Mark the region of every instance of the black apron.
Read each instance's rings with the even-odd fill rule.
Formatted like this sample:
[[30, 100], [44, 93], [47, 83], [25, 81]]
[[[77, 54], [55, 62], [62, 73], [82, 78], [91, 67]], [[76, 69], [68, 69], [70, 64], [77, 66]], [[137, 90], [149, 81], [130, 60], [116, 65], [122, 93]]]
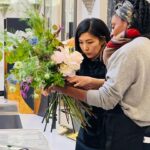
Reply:
[[96, 117], [90, 116], [85, 113], [86, 118], [90, 126], [86, 126], [88, 127], [85, 129], [81, 127], [80, 128], [79, 133], [77, 138], [76, 149], [77, 150], [104, 150], [105, 143], [105, 139], [103, 138], [105, 135], [104, 131], [105, 131], [103, 127], [104, 127], [103, 124], [103, 116], [105, 112], [103, 109], [98, 108], [94, 107], [95, 108], [91, 107], [93, 108], [92, 112], [96, 115]]
[[[91, 106], [92, 113], [95, 115], [93, 116], [88, 115], [85, 111], [85, 117], [89, 125], [86, 129], [80, 127], [79, 133], [77, 139], [76, 146], [76, 150], [105, 150], [103, 149], [104, 147], [105, 139], [103, 138], [104, 134], [103, 123], [103, 119], [102, 119], [105, 112], [106, 111], [101, 108], [93, 107]], [[105, 78], [106, 70], [106, 69], [103, 63], [98, 58], [93, 61], [92, 61], [88, 59], [86, 57], [81, 65], [81, 67], [77, 74], [80, 75], [87, 76], [104, 79]]]
[[124, 114], [120, 106], [121, 105], [118, 105], [112, 110], [107, 111], [107, 112], [104, 117], [105, 131], [106, 141], [105, 146], [105, 150], [144, 150], [143, 147], [144, 128], [140, 127]]

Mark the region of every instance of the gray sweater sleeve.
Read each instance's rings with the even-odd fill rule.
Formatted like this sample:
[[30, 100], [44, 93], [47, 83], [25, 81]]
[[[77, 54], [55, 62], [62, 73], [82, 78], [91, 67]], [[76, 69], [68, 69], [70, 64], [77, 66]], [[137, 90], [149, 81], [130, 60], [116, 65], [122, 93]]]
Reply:
[[124, 95], [127, 91], [128, 89], [136, 79], [136, 60], [132, 58], [135, 58], [134, 53], [131, 53], [130, 47], [124, 46], [122, 48], [117, 51], [110, 57], [107, 68], [108, 70], [106, 77], [106, 81], [103, 86], [98, 89], [100, 90], [89, 90], [87, 93], [87, 103], [90, 105], [100, 107], [107, 110], [112, 109], [116, 106], [116, 104], [122, 101]]

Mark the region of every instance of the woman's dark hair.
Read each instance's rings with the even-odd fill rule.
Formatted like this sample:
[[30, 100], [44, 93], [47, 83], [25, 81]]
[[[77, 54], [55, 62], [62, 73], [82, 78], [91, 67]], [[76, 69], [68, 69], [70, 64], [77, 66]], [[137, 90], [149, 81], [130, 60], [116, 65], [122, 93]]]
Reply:
[[128, 0], [133, 4], [134, 8], [134, 12], [133, 21], [131, 25], [136, 28], [140, 31], [142, 35], [147, 37], [150, 38], [150, 3], [146, 0]]
[[79, 38], [81, 35], [82, 34], [86, 32], [87, 32], [99, 38], [100, 39], [105, 39], [107, 43], [110, 39], [110, 33], [108, 28], [105, 23], [101, 20], [97, 18], [88, 18], [86, 19], [85, 19], [82, 21], [81, 22], [78, 26], [76, 30], [75, 37], [75, 47], [77, 51], [82, 52], [82, 51], [79, 45]]

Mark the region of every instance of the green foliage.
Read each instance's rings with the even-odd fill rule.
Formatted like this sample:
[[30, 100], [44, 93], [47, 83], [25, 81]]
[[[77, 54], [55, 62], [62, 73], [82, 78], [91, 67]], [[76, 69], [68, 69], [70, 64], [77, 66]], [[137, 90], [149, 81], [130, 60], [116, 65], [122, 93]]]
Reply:
[[2, 60], [3, 56], [3, 54], [1, 50], [0, 52], [0, 62]]
[[32, 10], [30, 13], [29, 11], [29, 16], [30, 18], [28, 22], [28, 25], [31, 26], [33, 31], [37, 37], [42, 38], [42, 34], [43, 36], [45, 32], [45, 27], [46, 19], [45, 21], [44, 17], [40, 16], [38, 12], [36, 11], [35, 10], [33, 14]]
[[[78, 63], [81, 58], [81, 62], [83, 57], [79, 57], [79, 54], [71, 57], [69, 49], [64, 49], [62, 42], [57, 39], [58, 33], [62, 29], [53, 24], [52, 30], [46, 28], [46, 21], [44, 17], [39, 15], [36, 11], [33, 12], [29, 12], [30, 20], [29, 18], [28, 23], [31, 28], [29, 31], [29, 29], [24, 32], [20, 31], [13, 36], [14, 37], [9, 37], [6, 32], [5, 37], [6, 44], [5, 48], [6, 56], [6, 61], [11, 64], [14, 64], [13, 68], [10, 73], [20, 82], [27, 83], [26, 88], [21, 86], [22, 93], [25, 93], [28, 85], [33, 87], [35, 91], [39, 91], [43, 88], [49, 87], [54, 85], [63, 87], [65, 84], [65, 78], [66, 74], [63, 74], [65, 69], [69, 67], [75, 72], [78, 68], [75, 70], [72, 64], [73, 59], [77, 56], [78, 58]], [[51, 112], [56, 112], [58, 104], [60, 99], [63, 97], [64, 103], [72, 116], [75, 116], [85, 127], [85, 123], [84, 116], [80, 108], [80, 102], [77, 106], [77, 103], [67, 96], [63, 95], [59, 95], [57, 92], [54, 97], [51, 99], [51, 103], [48, 108], [45, 115], [48, 119], [52, 116], [53, 120], [55, 118], [55, 114]], [[68, 57], [64, 57], [64, 60], [69, 57], [67, 66], [64, 61], [60, 62], [66, 67], [60, 67], [60, 63], [54, 61], [58, 59], [54, 59], [52, 60], [52, 56], [59, 54], [58, 61], [61, 56], [68, 56]], [[49, 121], [46, 118], [46, 125]], [[34, 96], [36, 97], [38, 96], [35, 92]], [[64, 54], [59, 55], [60, 51]], [[77, 65], [78, 67], [81, 65]], [[62, 68], [62, 72], [60, 71]]]
[[[53, 31], [45, 27], [46, 25], [46, 21], [44, 17], [40, 15], [37, 11], [30, 11], [28, 14], [30, 19], [27, 20], [28, 25], [32, 28], [25, 31], [27, 32], [21, 32], [21, 35], [17, 36], [11, 37], [5, 33], [5, 37], [6, 43], [5, 50], [7, 54], [6, 61], [11, 64], [15, 64], [19, 61], [23, 67], [18, 69], [14, 67], [11, 71], [11, 73], [15, 75], [19, 81], [23, 81], [27, 79], [29, 77], [31, 77], [33, 81], [32, 80], [31, 86], [37, 89], [41, 88], [41, 86], [47, 86], [52, 84], [62, 86], [64, 86], [64, 79], [61, 73], [58, 72], [57, 67], [51, 60], [51, 56], [57, 48], [57, 47], [62, 45], [61, 41], [58, 40], [55, 33], [60, 29], [56, 26], [56, 25], [52, 27]], [[46, 79], [45, 80], [44, 76], [47, 72], [50, 76]]]

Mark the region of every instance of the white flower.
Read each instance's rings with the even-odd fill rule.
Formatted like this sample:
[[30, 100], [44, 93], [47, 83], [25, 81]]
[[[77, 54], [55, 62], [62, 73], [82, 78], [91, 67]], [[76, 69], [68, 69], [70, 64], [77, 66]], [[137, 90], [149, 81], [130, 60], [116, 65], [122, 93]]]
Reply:
[[29, 29], [26, 29], [26, 32], [25, 37], [28, 39], [32, 37], [33, 37], [33, 33], [31, 29], [27, 28]]
[[73, 62], [77, 62], [77, 63], [81, 64], [81, 63], [83, 60], [83, 56], [81, 55], [82, 54], [77, 51], [73, 51], [75, 52], [71, 53], [71, 58]]
[[61, 64], [59, 70], [63, 75], [64, 76], [71, 76], [75, 75], [75, 70], [70, 67], [69, 66], [65, 64]]
[[69, 54], [70, 53], [67, 54], [66, 52], [66, 57], [64, 58], [66, 58], [64, 62], [64, 63], [70, 67], [71, 68], [75, 70], [75, 71], [80, 69], [80, 65], [83, 59], [83, 57], [79, 52], [75, 51], [71, 53]]
[[21, 61], [17, 61], [16, 63], [15, 61], [14, 67], [15, 69], [19, 69], [23, 68], [23, 63]]
[[61, 64], [64, 60], [65, 58], [63, 53], [59, 51], [55, 51], [53, 55], [51, 56], [51, 60], [56, 64]]
[[16, 39], [17, 38], [20, 43], [25, 39], [31, 39], [29, 38], [33, 37], [33, 32], [30, 30], [26, 30], [26, 32], [19, 30], [17, 30], [14, 35], [15, 35]]
[[18, 30], [15, 32], [15, 36], [18, 38], [26, 37], [25, 36], [26, 33], [24, 31]]
[[71, 52], [73, 51], [70, 51], [68, 47], [62, 48], [64, 47], [59, 47], [57, 48], [61, 51], [55, 51], [53, 55], [51, 56], [52, 62], [53, 60], [55, 64], [59, 64], [60, 65], [59, 67], [59, 71], [65, 76], [70, 76], [75, 75], [75, 71], [79, 70], [80, 69], [80, 65], [83, 59], [83, 57], [80, 52], [75, 51]]
[[67, 64], [70, 69], [71, 67], [71, 69], [76, 71], [80, 69], [80, 63], [76, 63], [76, 62], [71, 61]]

